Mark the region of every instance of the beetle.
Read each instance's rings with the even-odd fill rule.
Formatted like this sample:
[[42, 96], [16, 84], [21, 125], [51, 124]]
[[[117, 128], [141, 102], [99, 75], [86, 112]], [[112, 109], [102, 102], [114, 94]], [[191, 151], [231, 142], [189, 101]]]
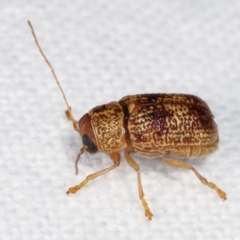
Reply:
[[191, 165], [178, 159], [198, 158], [206, 156], [216, 151], [218, 147], [219, 140], [218, 129], [210, 109], [206, 103], [201, 99], [193, 95], [183, 94], [145, 94], [126, 96], [119, 101], [110, 103], [95, 107], [81, 117], [78, 122], [73, 116], [72, 110], [69, 104], [52, 66], [39, 45], [35, 32], [30, 21], [27, 22], [30, 28], [36, 44], [41, 54], [49, 67], [62, 94], [67, 108], [65, 112], [67, 117], [72, 123], [75, 130], [81, 135], [83, 145], [75, 161], [76, 173], [78, 172], [77, 165], [81, 154], [87, 151], [91, 154], [99, 152], [103, 152], [109, 155], [113, 162], [113, 165], [87, 176], [84, 181], [77, 185], [68, 189], [67, 194], [74, 194], [83, 187], [90, 181], [110, 171], [119, 166], [121, 158], [119, 153], [123, 149], [125, 158], [128, 164], [136, 171], [137, 175], [139, 198], [142, 203], [146, 217], [151, 220], [153, 215], [145, 199], [141, 181], [140, 168], [133, 158], [131, 154], [136, 153], [149, 157], [159, 158], [167, 164], [174, 167], [192, 170], [199, 180], [205, 185], [215, 190], [221, 199], [226, 200], [226, 193], [213, 183], [208, 181]]

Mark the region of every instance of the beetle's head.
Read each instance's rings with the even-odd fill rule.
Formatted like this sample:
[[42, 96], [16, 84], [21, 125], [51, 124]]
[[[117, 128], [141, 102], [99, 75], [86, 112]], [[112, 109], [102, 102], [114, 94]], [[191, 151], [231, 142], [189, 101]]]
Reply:
[[85, 149], [87, 151], [92, 154], [96, 153], [99, 150], [98, 147], [94, 132], [92, 128], [91, 120], [89, 114], [88, 113], [84, 115], [83, 115], [81, 119], [79, 120], [78, 125], [81, 137], [82, 137], [83, 146]]

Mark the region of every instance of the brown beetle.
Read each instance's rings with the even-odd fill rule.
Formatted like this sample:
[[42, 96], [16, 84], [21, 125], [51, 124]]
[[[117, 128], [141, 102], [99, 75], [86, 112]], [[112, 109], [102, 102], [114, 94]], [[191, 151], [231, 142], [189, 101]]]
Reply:
[[128, 96], [124, 97], [118, 102], [113, 102], [95, 107], [87, 113], [78, 121], [74, 119], [71, 109], [59, 82], [56, 76], [53, 68], [43, 52], [39, 44], [33, 28], [30, 22], [28, 21], [37, 46], [41, 54], [50, 68], [57, 83], [61, 91], [65, 102], [67, 106], [66, 115], [72, 123], [74, 128], [82, 136], [83, 145], [77, 158], [75, 163], [77, 173], [77, 163], [81, 154], [87, 151], [92, 154], [99, 151], [107, 153], [113, 161], [113, 165], [90, 175], [78, 185], [71, 188], [66, 192], [74, 194], [83, 187], [91, 180], [110, 171], [120, 165], [120, 151], [124, 149], [124, 155], [127, 162], [137, 173], [139, 197], [143, 205], [146, 217], [150, 220], [153, 215], [149, 208], [145, 199], [141, 181], [140, 168], [131, 155], [133, 153], [138, 153], [142, 155], [159, 158], [167, 164], [171, 166], [192, 170], [201, 182], [206, 185], [215, 190], [222, 199], [226, 200], [226, 193], [224, 192], [213, 183], [208, 181], [196, 171], [197, 170], [187, 163], [174, 159], [175, 158], [196, 158], [205, 156], [217, 150], [219, 139], [217, 126], [213, 119], [213, 116], [207, 104], [201, 99], [193, 95], [179, 94], [147, 94]]

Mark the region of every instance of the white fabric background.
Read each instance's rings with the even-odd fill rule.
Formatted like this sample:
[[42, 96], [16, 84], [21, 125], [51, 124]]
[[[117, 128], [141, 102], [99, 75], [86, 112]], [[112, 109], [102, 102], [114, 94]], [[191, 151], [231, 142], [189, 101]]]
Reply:
[[[0, 11], [0, 193], [0, 235], [2, 239], [153, 239], [240, 239], [240, 149], [240, 94], [240, 1], [173, 1], [142, 0], [138, 1], [79, 0], [57, 1], [2, 1]], [[219, 128], [221, 142], [218, 151], [214, 154], [201, 160], [189, 160], [204, 176], [218, 185], [229, 194], [227, 201], [222, 201], [215, 192], [201, 184], [192, 172], [168, 167], [158, 160], [150, 160], [140, 157], [134, 157], [141, 167], [143, 184], [147, 200], [154, 215], [153, 221], [146, 221], [138, 196], [136, 174], [123, 160], [120, 167], [93, 181], [77, 194], [68, 197], [65, 192], [68, 188], [80, 182], [87, 175], [112, 164], [109, 156], [100, 153], [94, 156], [87, 154], [83, 155], [79, 164], [79, 176], [74, 175], [74, 162], [82, 142], [64, 115], [65, 106], [61, 95], [48, 68], [37, 50], [27, 24], [28, 18], [32, 21], [41, 44], [54, 67], [74, 111], [74, 115], [79, 118], [94, 106], [117, 100], [128, 94], [161, 92], [189, 93], [197, 95], [204, 99], [212, 109]]]

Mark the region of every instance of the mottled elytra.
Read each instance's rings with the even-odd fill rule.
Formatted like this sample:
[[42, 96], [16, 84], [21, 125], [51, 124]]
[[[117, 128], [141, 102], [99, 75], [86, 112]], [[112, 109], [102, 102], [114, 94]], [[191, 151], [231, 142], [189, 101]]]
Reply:
[[119, 166], [121, 158], [119, 152], [123, 150], [126, 161], [137, 173], [139, 197], [142, 203], [147, 218], [151, 220], [153, 215], [145, 199], [141, 181], [140, 168], [131, 155], [137, 153], [146, 156], [158, 158], [170, 166], [192, 170], [199, 180], [205, 185], [215, 190], [222, 199], [226, 200], [226, 193], [219, 188], [213, 183], [208, 181], [192, 166], [177, 159], [197, 158], [205, 156], [212, 153], [217, 150], [219, 139], [217, 126], [214, 121], [213, 116], [207, 104], [201, 99], [193, 95], [181, 94], [142, 94], [123, 97], [120, 101], [106, 104], [93, 108], [78, 121], [74, 118], [70, 107], [52, 66], [43, 52], [39, 44], [33, 28], [29, 20], [28, 22], [37, 46], [44, 59], [50, 68], [58, 86], [62, 94], [67, 107], [66, 114], [67, 118], [71, 121], [75, 130], [81, 135], [83, 144], [75, 162], [76, 172], [77, 174], [77, 164], [81, 154], [87, 151], [92, 154], [100, 151], [109, 155], [114, 165], [87, 176], [84, 181], [77, 185], [68, 189], [67, 194], [75, 193], [87, 184], [91, 180], [106, 173]]

